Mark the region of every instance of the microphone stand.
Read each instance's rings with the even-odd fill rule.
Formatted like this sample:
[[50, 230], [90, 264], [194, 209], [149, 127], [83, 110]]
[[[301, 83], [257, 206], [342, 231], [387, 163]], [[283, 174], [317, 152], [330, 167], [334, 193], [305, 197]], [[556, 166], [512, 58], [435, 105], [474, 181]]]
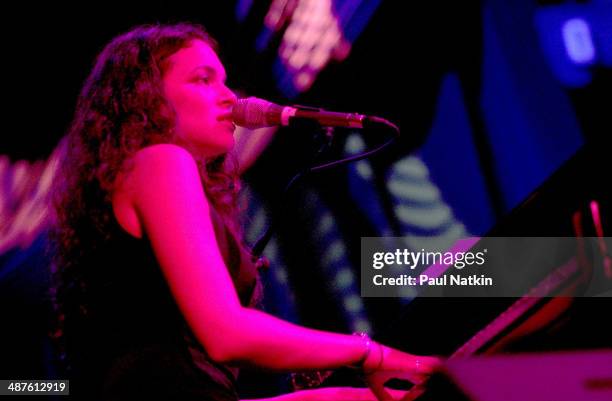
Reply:
[[297, 118], [291, 118], [288, 128], [304, 130], [312, 130], [316, 148], [310, 159], [310, 163], [291, 178], [285, 187], [278, 202], [277, 207], [272, 208], [271, 221], [263, 235], [256, 242], [251, 251], [252, 255], [258, 258], [261, 257], [266, 246], [272, 237], [276, 223], [280, 214], [282, 205], [284, 205], [284, 201], [295, 184], [312, 171], [312, 163], [330, 147], [334, 134], [334, 127], [323, 127], [317, 121]]
[[[314, 136], [317, 148], [312, 156], [309, 165], [304, 168], [291, 178], [284, 190], [279, 200], [281, 206], [286, 197], [295, 184], [309, 173], [313, 172], [317, 172], [367, 158], [379, 152], [398, 138], [400, 134], [399, 128], [394, 124], [382, 118], [372, 116], [368, 116], [364, 121], [363, 130], [367, 131], [374, 128], [390, 128], [394, 134], [391, 138], [375, 148], [358, 154], [318, 165], [312, 166], [312, 163], [326, 150], [330, 147], [334, 134], [334, 127], [324, 127], [318, 122], [314, 120], [305, 118], [291, 118], [289, 122], [289, 127], [295, 129], [300, 129], [304, 130], [309, 129], [314, 131]], [[252, 248], [251, 252], [254, 257], [261, 258], [265, 248], [272, 236], [278, 216], [281, 212], [271, 212], [271, 222], [264, 233]]]

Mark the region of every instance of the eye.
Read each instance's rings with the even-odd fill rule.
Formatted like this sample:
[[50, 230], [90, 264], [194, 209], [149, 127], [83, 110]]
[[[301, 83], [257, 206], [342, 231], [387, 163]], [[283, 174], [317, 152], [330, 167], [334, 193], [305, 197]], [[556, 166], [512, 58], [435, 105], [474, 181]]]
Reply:
[[203, 83], [208, 85], [209, 84], [212, 82], [212, 78], [209, 76], [200, 76], [196, 78], [196, 81], [199, 82]]

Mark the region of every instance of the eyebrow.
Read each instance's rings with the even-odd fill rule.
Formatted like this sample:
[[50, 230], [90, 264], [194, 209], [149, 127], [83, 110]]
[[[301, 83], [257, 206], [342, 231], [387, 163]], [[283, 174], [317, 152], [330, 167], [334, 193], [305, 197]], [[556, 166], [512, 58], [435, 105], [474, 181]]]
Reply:
[[[219, 73], [216, 69], [211, 66], [207, 65], [203, 65], [197, 67], [192, 70], [192, 74], [193, 73], [199, 70], [204, 70], [208, 73], [216, 77]], [[225, 82], [227, 78], [225, 72], [221, 72], [221, 77], [223, 82]]]

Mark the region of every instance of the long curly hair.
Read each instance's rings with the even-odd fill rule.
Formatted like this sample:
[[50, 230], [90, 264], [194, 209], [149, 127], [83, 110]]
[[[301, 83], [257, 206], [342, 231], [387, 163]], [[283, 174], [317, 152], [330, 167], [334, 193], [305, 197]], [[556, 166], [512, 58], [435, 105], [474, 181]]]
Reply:
[[[98, 56], [92, 71], [86, 80], [78, 99], [74, 116], [65, 139], [63, 160], [55, 187], [53, 199], [55, 221], [50, 240], [53, 259], [53, 286], [51, 294], [55, 304], [58, 320], [53, 337], [57, 339], [61, 356], [65, 360], [65, 337], [69, 321], [88, 315], [86, 274], [81, 260], [110, 238], [109, 225], [112, 221], [111, 191], [118, 173], [123, 169], [128, 169], [130, 157], [141, 148], [154, 144], [174, 142], [175, 112], [164, 96], [162, 81], [169, 57], [195, 40], [202, 40], [216, 50], [216, 44], [200, 25], [182, 23], [172, 25], [149, 25], [137, 27], [111, 41]], [[227, 155], [205, 160], [194, 155], [199, 168], [203, 186], [209, 200], [224, 222], [236, 236], [240, 235], [236, 218], [238, 182], [236, 164]]]

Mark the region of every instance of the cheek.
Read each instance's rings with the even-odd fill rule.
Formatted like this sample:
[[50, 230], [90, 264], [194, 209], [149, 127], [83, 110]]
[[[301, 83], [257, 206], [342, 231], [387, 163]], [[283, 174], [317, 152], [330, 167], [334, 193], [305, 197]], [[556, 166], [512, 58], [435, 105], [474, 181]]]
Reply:
[[191, 91], [186, 91], [177, 96], [174, 102], [175, 106], [180, 113], [187, 114], [194, 114], [205, 115], [210, 114], [211, 108], [213, 104], [209, 98], [203, 94]]
[[179, 125], [186, 129], [193, 129], [200, 125], [205, 125], [213, 123], [216, 117], [214, 113], [214, 104], [208, 97], [195, 93], [184, 93], [179, 96], [176, 96], [172, 103], [176, 111]]

